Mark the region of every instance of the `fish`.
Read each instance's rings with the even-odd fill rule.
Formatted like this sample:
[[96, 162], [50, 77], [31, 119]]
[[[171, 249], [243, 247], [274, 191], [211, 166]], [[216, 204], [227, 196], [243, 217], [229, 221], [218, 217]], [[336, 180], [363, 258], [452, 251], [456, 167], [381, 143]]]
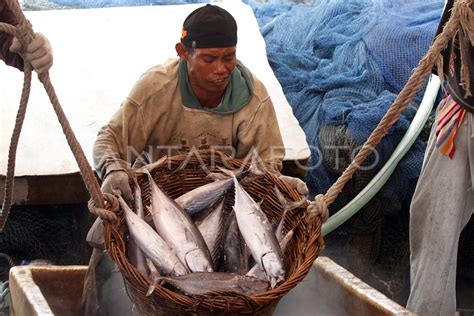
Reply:
[[180, 261], [175, 253], [159, 235], [143, 220], [136, 215], [129, 207], [120, 194], [116, 193], [117, 198], [121, 207], [124, 212], [127, 225], [129, 229], [131, 238], [139, 248], [153, 263], [163, 275], [170, 275], [177, 276], [186, 274], [189, 272], [186, 268]]
[[302, 200], [294, 202], [288, 202], [285, 198], [282, 193], [278, 188], [277, 186], [274, 186], [274, 192], [275, 192], [278, 199], [283, 208], [283, 213], [280, 221], [279, 224], [276, 229], [275, 233], [276, 237], [279, 242], [283, 239], [283, 233], [284, 223], [288, 212], [296, 208], [297, 208], [306, 202], [306, 200], [304, 197]]
[[[130, 261], [139, 271], [142, 275], [147, 276], [148, 272], [144, 254], [143, 253], [131, 237], [128, 244], [128, 257]], [[136, 177], [133, 177], [134, 185], [134, 195], [135, 201], [134, 205], [136, 213], [138, 217], [144, 220], [145, 218], [142, 199], [140, 186], [138, 184]]]
[[176, 289], [188, 295], [201, 295], [212, 292], [234, 292], [250, 296], [258, 294], [267, 291], [269, 288], [269, 284], [267, 281], [248, 276], [231, 273], [217, 272], [206, 273], [205, 271], [176, 277], [158, 277]]
[[216, 271], [219, 267], [220, 259], [222, 256], [222, 240], [224, 239], [225, 229], [226, 220], [224, 212], [224, 198], [222, 198], [209, 208], [207, 212], [200, 214], [199, 218], [196, 218], [195, 223], [197, 227], [201, 233], [210, 251], [214, 269]]
[[[257, 263], [245, 274], [248, 276], [250, 276], [261, 279], [266, 279], [266, 277], [265, 273], [260, 267]], [[284, 253], [290, 240], [291, 240], [294, 234], [294, 230], [290, 230], [279, 242], [282, 253]]]
[[[227, 177], [222, 174], [216, 173], [211, 173], [207, 176], [215, 179], [215, 181], [198, 187], [176, 198], [175, 201], [178, 204], [192, 216], [194, 216], [210, 206], [210, 205], [214, 203], [228, 191], [234, 185], [232, 177], [227, 176]], [[252, 165], [250, 168], [236, 175], [229, 170], [226, 170], [227, 174], [230, 173], [234, 176], [236, 176], [239, 181], [243, 179], [251, 173], [258, 173], [260, 170]]]
[[[239, 169], [235, 171], [227, 170], [223, 173], [209, 173], [208, 177], [216, 180], [187, 192], [179, 197], [175, 201], [192, 216], [193, 216], [202, 211], [215, 202], [230, 189], [233, 187], [233, 182], [232, 177], [235, 176], [239, 181], [251, 174], [261, 175], [265, 172], [258, 166], [258, 154], [253, 153], [251, 157], [251, 163], [248, 169], [245, 170]], [[218, 169], [222, 169], [219, 166]]]
[[227, 225], [226, 236], [224, 243], [223, 252], [223, 271], [228, 272], [241, 274], [245, 274], [248, 270], [248, 259], [249, 255], [246, 244], [240, 232], [236, 219], [235, 212], [232, 212], [229, 216]]
[[243, 188], [239, 183], [234, 175], [233, 178], [235, 190], [235, 200], [233, 208], [235, 213], [239, 229], [245, 241], [251, 252], [253, 258], [266, 274], [270, 282], [272, 288], [285, 279], [285, 272], [282, 252], [271, 223], [268, 220], [261, 208]]
[[229, 178], [215, 181], [198, 187], [182, 195], [175, 199], [175, 202], [183, 208], [189, 214], [193, 216], [199, 213], [214, 203], [230, 189], [233, 185], [233, 180]]
[[149, 180], [151, 195], [151, 205], [148, 209], [153, 218], [153, 222], [158, 233], [176, 253], [181, 262], [192, 272], [213, 272], [212, 259], [208, 248], [202, 235], [188, 214], [173, 200], [163, 192], [155, 182], [150, 173], [146, 171]]
[[[274, 190], [278, 199], [284, 210], [280, 221], [275, 231], [275, 236], [279, 243], [282, 253], [284, 253], [290, 240], [291, 240], [294, 234], [294, 230], [290, 230], [284, 237], [283, 234], [284, 222], [289, 211], [302, 205], [307, 199], [303, 199], [300, 201], [290, 203], [286, 200], [280, 190], [275, 185]], [[258, 278], [264, 279], [266, 277], [264, 271], [260, 268], [258, 264], [255, 264], [248, 272], [246, 275], [251, 276]]]

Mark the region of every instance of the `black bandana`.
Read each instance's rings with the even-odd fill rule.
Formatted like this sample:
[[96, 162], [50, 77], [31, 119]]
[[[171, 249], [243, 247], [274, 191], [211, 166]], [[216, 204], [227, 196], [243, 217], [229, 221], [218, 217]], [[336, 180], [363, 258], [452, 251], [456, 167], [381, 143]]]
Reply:
[[237, 45], [237, 24], [231, 14], [218, 6], [207, 4], [207, 5], [199, 8], [192, 12], [185, 20], [183, 24], [181, 42], [186, 46], [192, 48], [214, 48], [231, 47]]

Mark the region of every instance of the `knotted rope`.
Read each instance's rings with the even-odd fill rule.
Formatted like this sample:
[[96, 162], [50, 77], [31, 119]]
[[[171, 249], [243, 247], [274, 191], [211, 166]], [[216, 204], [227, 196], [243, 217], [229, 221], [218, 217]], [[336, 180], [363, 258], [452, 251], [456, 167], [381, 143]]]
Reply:
[[[312, 203], [316, 208], [315, 214], [328, 214], [328, 208], [336, 199], [346, 184], [376, 146], [398, 120], [401, 114], [422, 86], [426, 78], [432, 71], [433, 66], [440, 60], [441, 53], [447, 46], [450, 40], [459, 32], [469, 35], [472, 44], [474, 41], [474, 15], [472, 10], [473, 0], [457, 0], [453, 6], [451, 17], [445, 25], [442, 32], [437, 36], [429, 50], [421, 60], [409, 79], [387, 112], [367, 140], [352, 162], [338, 179], [329, 189], [325, 194], [319, 194]], [[469, 85], [468, 77], [460, 78]]]
[[[81, 147], [75, 136], [67, 119], [63, 111], [49, 77], [49, 73], [47, 72], [38, 75], [39, 80], [43, 85], [53, 106], [70, 148], [78, 164], [81, 175], [92, 200], [89, 204], [89, 211], [105, 220], [115, 220], [116, 217], [114, 213], [106, 209], [116, 204], [113, 196], [107, 195], [103, 196], [100, 187]], [[10, 144], [8, 160], [7, 173], [5, 181], [5, 191], [2, 209], [0, 216], [0, 232], [2, 231], [9, 215], [11, 208], [13, 188], [14, 186], [14, 172], [18, 142], [20, 135], [25, 115], [30, 92], [32, 67], [31, 64], [25, 61], [24, 66], [24, 83], [20, 103]], [[16, 27], [5, 23], [0, 23], [0, 31], [6, 32], [18, 38], [24, 51], [34, 37], [34, 33], [31, 24], [25, 17], [17, 1], [15, 0], [6, 0], [6, 3], [15, 16], [18, 23]]]

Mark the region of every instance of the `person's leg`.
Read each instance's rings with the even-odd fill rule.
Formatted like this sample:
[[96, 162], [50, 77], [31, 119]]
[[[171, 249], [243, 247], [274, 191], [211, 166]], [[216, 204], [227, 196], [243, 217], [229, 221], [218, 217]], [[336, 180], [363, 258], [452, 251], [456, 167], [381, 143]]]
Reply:
[[96, 268], [98, 264], [102, 257], [102, 250], [93, 247], [93, 251], [89, 263], [88, 269], [85, 276], [82, 297], [81, 303], [82, 307], [82, 315], [91, 316], [98, 316], [102, 314], [100, 308], [98, 301], [96, 281]]
[[124, 281], [122, 275], [117, 266], [117, 265], [108, 254], [109, 253], [103, 252], [103, 257], [96, 271], [96, 275], [100, 276], [100, 281], [97, 287], [100, 308], [102, 313], [101, 315], [120, 316], [131, 316], [135, 315], [133, 311], [133, 304], [126, 292]]
[[453, 159], [441, 154], [435, 145], [436, 140], [433, 132], [430, 138], [422, 170], [412, 201], [410, 209], [410, 233], [411, 293], [407, 304], [407, 308], [421, 315], [453, 315], [455, 311], [455, 284], [457, 255], [459, 235], [472, 213], [472, 194], [469, 158], [469, 148], [471, 140], [471, 115], [467, 113], [467, 117], [461, 126], [455, 139], [456, 149]]
[[88, 316], [103, 316], [107, 315], [120, 316], [125, 316], [134, 315], [133, 310], [133, 304], [126, 293], [123, 278], [116, 264], [108, 254], [102, 247], [104, 247], [103, 231], [103, 227], [100, 219], [97, 219], [91, 228], [86, 240], [93, 246], [93, 250], [89, 264], [89, 267], [85, 277], [82, 298], [82, 314]]

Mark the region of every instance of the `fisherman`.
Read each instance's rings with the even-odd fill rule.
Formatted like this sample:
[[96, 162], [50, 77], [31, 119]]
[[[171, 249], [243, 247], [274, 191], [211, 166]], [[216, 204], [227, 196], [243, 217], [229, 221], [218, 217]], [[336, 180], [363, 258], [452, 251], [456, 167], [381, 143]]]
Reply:
[[[53, 57], [51, 45], [46, 37], [40, 33], [35, 33], [33, 39], [28, 46], [24, 55], [27, 62], [31, 63], [32, 67], [38, 74], [43, 73], [49, 70], [53, 63]], [[24, 63], [22, 57], [18, 54], [22, 51], [22, 46], [17, 38], [5, 32], [0, 32], [0, 57], [6, 64], [17, 68], [23, 71]], [[0, 0], [0, 23], [6, 23], [15, 26], [17, 25], [17, 20], [13, 13], [8, 7], [4, 0]]]
[[[180, 41], [174, 47], [180, 59], [173, 59], [152, 68], [142, 75], [109, 123], [100, 130], [94, 146], [94, 161], [96, 170], [103, 182], [101, 191], [110, 193], [114, 189], [119, 189], [127, 200], [132, 200], [128, 169], [138, 156], [149, 156], [152, 163], [162, 156], [207, 149], [216, 149], [228, 152], [237, 158], [246, 158], [253, 150], [274, 173], [279, 173], [285, 152], [272, 102], [262, 82], [256, 77], [236, 57], [237, 25], [232, 15], [218, 6], [208, 4], [193, 11], [184, 21]], [[94, 247], [83, 292], [83, 307], [86, 315], [121, 314], [131, 314], [131, 304], [125, 294], [122, 278], [111, 258], [105, 254], [102, 223], [99, 218], [88, 233], [88, 242]], [[302, 194], [307, 194], [308, 190], [303, 181], [292, 177], [280, 176]]]
[[[446, 77], [446, 95], [438, 106], [436, 117], [429, 140], [422, 169], [412, 201], [410, 213], [411, 291], [407, 308], [421, 315], [454, 315], [456, 310], [456, 270], [459, 238], [462, 230], [468, 222], [473, 212], [474, 154], [474, 49], [474, 30], [471, 25], [466, 33], [458, 31], [442, 54], [444, 67], [437, 67], [438, 74]], [[440, 22], [437, 34], [441, 32], [445, 24], [451, 16], [454, 0], [448, 0]], [[474, 4], [461, 14], [461, 19], [466, 18], [465, 25], [469, 25], [474, 17]]]

